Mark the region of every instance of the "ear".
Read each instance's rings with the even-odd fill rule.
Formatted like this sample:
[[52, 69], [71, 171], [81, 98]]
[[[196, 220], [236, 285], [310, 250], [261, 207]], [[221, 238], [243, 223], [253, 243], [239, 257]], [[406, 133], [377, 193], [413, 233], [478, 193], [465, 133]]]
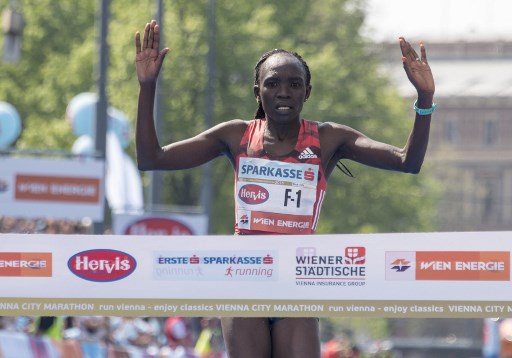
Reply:
[[259, 104], [261, 100], [260, 97], [260, 90], [259, 85], [254, 85], [253, 87], [253, 91], [256, 99]]
[[306, 102], [308, 100], [311, 93], [312, 87], [310, 84], [306, 89], [306, 93], [305, 95], [304, 102]]

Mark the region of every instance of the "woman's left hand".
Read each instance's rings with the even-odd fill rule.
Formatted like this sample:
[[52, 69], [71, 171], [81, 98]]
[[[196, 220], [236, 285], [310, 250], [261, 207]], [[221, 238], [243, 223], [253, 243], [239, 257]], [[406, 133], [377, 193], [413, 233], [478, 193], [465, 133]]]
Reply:
[[427, 61], [426, 52], [425, 48], [422, 42], [420, 42], [420, 48], [421, 56], [418, 56], [416, 52], [408, 42], [401, 36], [399, 39], [402, 53], [402, 58], [404, 69], [410, 81], [417, 91], [419, 96], [424, 95], [433, 95], [435, 91], [435, 85], [433, 76], [429, 65]]

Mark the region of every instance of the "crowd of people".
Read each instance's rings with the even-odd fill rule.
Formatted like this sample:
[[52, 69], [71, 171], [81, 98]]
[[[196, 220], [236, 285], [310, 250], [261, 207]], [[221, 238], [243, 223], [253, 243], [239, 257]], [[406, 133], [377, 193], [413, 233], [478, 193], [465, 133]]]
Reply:
[[88, 217], [81, 220], [69, 220], [46, 218], [42, 217], [37, 219], [6, 216], [0, 216], [0, 233], [25, 234], [92, 234], [92, 222]]
[[[58, 346], [61, 342], [73, 342], [79, 345], [82, 356], [88, 358], [121, 357], [168, 358], [228, 358], [224, 345], [221, 326], [219, 318], [211, 317], [121, 317], [89, 316], [66, 317], [0, 316], [0, 333], [21, 333], [34, 337], [46, 337]], [[339, 334], [322, 344], [321, 358], [359, 358], [363, 357], [382, 358], [389, 358], [393, 356], [389, 350], [372, 350], [363, 354], [362, 349], [344, 334]], [[2, 339], [0, 339], [0, 356], [2, 356]], [[61, 358], [67, 358], [72, 356], [63, 354]], [[55, 350], [63, 352], [61, 347]]]
[[[33, 317], [29, 316], [7, 317], [0, 317], [0, 331], [6, 333], [23, 333], [29, 336], [48, 338], [57, 345], [63, 341], [79, 343], [84, 357], [108, 357], [107, 352], [124, 352], [131, 356], [168, 358], [222, 358], [226, 357], [221, 334], [219, 319], [207, 317], [197, 318], [171, 317], [114, 317], [92, 316], [66, 317]], [[2, 348], [0, 343], [0, 354]]]

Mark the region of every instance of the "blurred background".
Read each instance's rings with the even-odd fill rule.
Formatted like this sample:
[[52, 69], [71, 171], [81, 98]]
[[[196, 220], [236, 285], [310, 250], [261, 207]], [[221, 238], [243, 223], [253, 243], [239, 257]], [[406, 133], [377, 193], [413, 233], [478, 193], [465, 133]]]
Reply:
[[[507, 231], [512, 229], [512, 25], [509, 16], [512, 6], [508, 0], [432, 0], [427, 3], [417, 0], [296, 0], [292, 1], [146, 0], [0, 0], [3, 35], [0, 39], [0, 194], [10, 189], [4, 176], [28, 160], [42, 163], [32, 168], [43, 176], [49, 161], [64, 169], [69, 161], [105, 161], [105, 193], [92, 215], [82, 216], [65, 207], [61, 210], [20, 209], [15, 202], [0, 201], [0, 233], [106, 234], [233, 234], [232, 178], [227, 160], [217, 159], [210, 165], [188, 171], [139, 173], [134, 165], [134, 126], [138, 92], [134, 61], [134, 35], [153, 17], [162, 24], [162, 46], [171, 47], [158, 83], [155, 123], [161, 144], [187, 138], [219, 122], [235, 118], [250, 120], [257, 107], [252, 93], [254, 65], [262, 53], [274, 48], [290, 48], [303, 56], [311, 69], [313, 92], [302, 113], [306, 119], [344, 123], [378, 140], [403, 147], [415, 116], [411, 106], [416, 96], [403, 71], [397, 37], [403, 36], [418, 48], [423, 40], [436, 82], [436, 104], [428, 153], [420, 176], [380, 171], [344, 161], [356, 178], [333, 172], [318, 231], [328, 234], [454, 231]], [[331, 356], [396, 357], [508, 357], [512, 330], [507, 319], [350, 319], [322, 319], [322, 340]], [[125, 319], [105, 317], [99, 319], [104, 335], [96, 341], [132, 352], [169, 355], [177, 349], [165, 326], [168, 319]], [[34, 335], [41, 320], [36, 317], [1, 317], [0, 350], [13, 336], [7, 332], [23, 332], [28, 336]], [[91, 341], [80, 318], [66, 318], [57, 329], [59, 341]], [[204, 327], [218, 324], [210, 318], [186, 319], [187, 341], [180, 346], [194, 347]], [[113, 332], [126, 324], [134, 337], [152, 327], [152, 338], [145, 341], [115, 340]], [[61, 319], [48, 321], [50, 328]]]

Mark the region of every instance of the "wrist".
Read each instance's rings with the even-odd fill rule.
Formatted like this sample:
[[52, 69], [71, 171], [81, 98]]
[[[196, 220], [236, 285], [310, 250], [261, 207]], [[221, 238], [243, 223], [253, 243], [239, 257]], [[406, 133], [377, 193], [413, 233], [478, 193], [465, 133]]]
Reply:
[[419, 99], [414, 102], [413, 108], [418, 115], [430, 115], [435, 111], [437, 106], [433, 101], [431, 98], [429, 101], [424, 101], [420, 104]]
[[417, 107], [422, 108], [430, 108], [434, 102], [433, 100], [434, 96], [434, 93], [418, 92], [417, 103], [416, 102]]
[[140, 90], [145, 90], [154, 91], [156, 88], [156, 81], [147, 81], [143, 82], [139, 82], [139, 86]]

